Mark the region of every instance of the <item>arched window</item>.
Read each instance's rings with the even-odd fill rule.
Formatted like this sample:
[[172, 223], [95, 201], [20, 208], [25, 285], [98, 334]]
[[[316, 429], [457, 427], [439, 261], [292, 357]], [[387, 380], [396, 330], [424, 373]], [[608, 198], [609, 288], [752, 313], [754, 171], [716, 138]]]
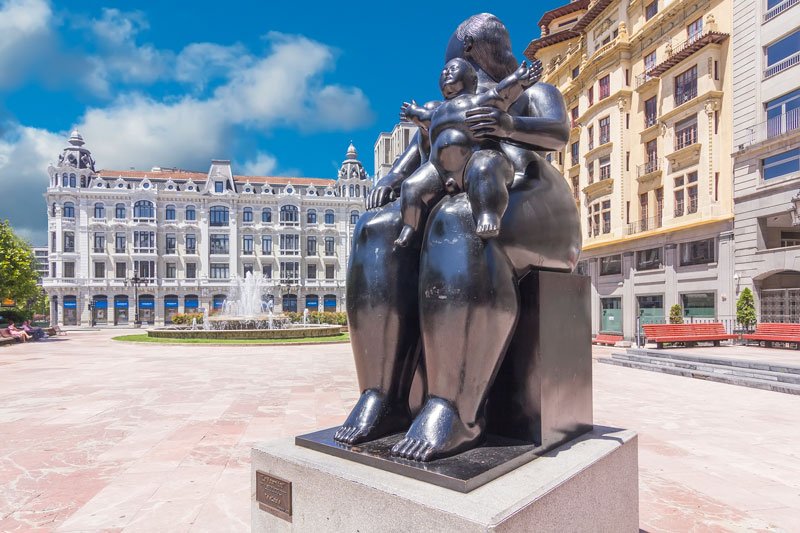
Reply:
[[67, 173], [63, 173], [62, 176], [62, 186], [67, 187], [69, 186], [69, 180], [68, 175]]
[[63, 205], [63, 217], [66, 218], [75, 218], [75, 210], [74, 203], [72, 202], [65, 202]]
[[349, 197], [353, 197], [355, 196], [354, 189], [353, 185], [349, 185], [348, 191], [349, 195]]
[[55, 217], [56, 213], [56, 204], [54, 201], [51, 207], [51, 216]]
[[188, 221], [195, 221], [196, 219], [196, 211], [194, 206], [191, 205], [186, 207], [185, 214], [185, 219]]
[[361, 187], [357, 186], [355, 188], [356, 197], [360, 197], [361, 195]]
[[324, 220], [325, 224], [334, 224], [335, 220], [335, 218], [334, 211], [329, 209], [325, 211]]
[[76, 188], [76, 175], [73, 173], [69, 175], [69, 186], [74, 188], [75, 186]]
[[155, 215], [154, 204], [147, 200], [138, 200], [134, 205], [133, 215], [134, 219], [154, 219]]
[[359, 212], [354, 210], [350, 212], [350, 224], [351, 224], [355, 225], [357, 222], [359, 218]]
[[105, 218], [105, 207], [103, 203], [94, 203], [94, 218], [99, 219]]
[[242, 221], [246, 223], [251, 222], [253, 222], [253, 211], [251, 207], [245, 207], [243, 210], [242, 217]]
[[228, 226], [229, 222], [229, 209], [224, 206], [215, 206], [210, 208], [210, 226]]
[[286, 224], [297, 224], [299, 221], [299, 212], [297, 207], [292, 205], [285, 205], [280, 207], [280, 222]]
[[121, 203], [117, 203], [115, 206], [115, 218], [118, 219], [124, 219], [126, 216], [126, 209], [125, 204]]
[[317, 214], [315, 209], [309, 209], [307, 212], [307, 223], [310, 224], [316, 224], [317, 222]]
[[264, 223], [271, 223], [272, 221], [272, 210], [269, 208], [264, 208], [262, 209], [261, 218], [261, 222]]
[[165, 207], [165, 219], [168, 221], [175, 221], [176, 219], [176, 206], [172, 204], [170, 204]]

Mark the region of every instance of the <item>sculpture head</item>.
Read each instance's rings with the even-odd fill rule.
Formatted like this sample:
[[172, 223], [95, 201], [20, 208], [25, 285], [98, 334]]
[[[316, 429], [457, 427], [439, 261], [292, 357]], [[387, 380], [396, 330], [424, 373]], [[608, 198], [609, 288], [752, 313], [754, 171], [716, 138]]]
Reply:
[[487, 13], [482, 13], [473, 16], [461, 23], [451, 37], [447, 47], [445, 60], [449, 61], [455, 58], [463, 58], [497, 82], [509, 75], [517, 68], [518, 64], [512, 52], [509, 34], [504, 24], [494, 15]]
[[439, 83], [442, 93], [445, 98], [450, 99], [461, 94], [473, 94], [477, 91], [478, 80], [476, 71], [467, 61], [461, 58], [455, 58], [447, 62], [441, 73]]

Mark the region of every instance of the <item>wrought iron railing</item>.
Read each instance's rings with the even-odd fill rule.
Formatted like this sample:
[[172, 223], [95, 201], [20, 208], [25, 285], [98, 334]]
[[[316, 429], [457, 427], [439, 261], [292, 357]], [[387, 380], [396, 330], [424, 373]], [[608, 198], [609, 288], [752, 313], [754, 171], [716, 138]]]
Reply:
[[663, 215], [658, 215], [658, 216], [642, 219], [628, 224], [627, 231], [628, 235], [630, 235], [647, 231], [660, 228], [663, 222]]
[[676, 107], [689, 101], [697, 97], [698, 92], [697, 87], [697, 80], [695, 79], [692, 83], [688, 83], [685, 85], [676, 87], [674, 103]]
[[658, 171], [660, 168], [660, 160], [657, 158], [653, 158], [642, 164], [637, 166], [637, 176], [640, 177], [650, 173]]
[[686, 147], [697, 143], [697, 127], [693, 126], [676, 132], [675, 141], [675, 150], [679, 150]]
[[683, 216], [685, 214], [691, 214], [697, 212], [698, 205], [697, 198], [690, 198], [688, 201], [678, 200], [675, 205], [675, 217]]
[[658, 79], [658, 76], [651, 75], [649, 70], [645, 72], [636, 76], [636, 88], [640, 87], [649, 81], [654, 79]]

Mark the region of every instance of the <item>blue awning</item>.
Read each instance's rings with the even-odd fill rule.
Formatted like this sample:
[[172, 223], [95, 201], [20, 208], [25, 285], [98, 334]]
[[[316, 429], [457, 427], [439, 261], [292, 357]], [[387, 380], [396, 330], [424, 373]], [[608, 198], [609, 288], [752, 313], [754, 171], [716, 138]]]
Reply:
[[187, 296], [184, 300], [184, 307], [187, 308], [198, 308], [199, 306], [199, 302], [197, 297]]

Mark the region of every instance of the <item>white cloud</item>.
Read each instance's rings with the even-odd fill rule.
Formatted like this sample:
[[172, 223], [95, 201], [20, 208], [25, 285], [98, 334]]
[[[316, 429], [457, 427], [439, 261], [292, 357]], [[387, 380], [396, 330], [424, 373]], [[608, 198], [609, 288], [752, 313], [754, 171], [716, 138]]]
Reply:
[[248, 176], [266, 176], [273, 175], [277, 167], [277, 160], [273, 155], [263, 152], [258, 152], [254, 158], [247, 161], [236, 170], [237, 174]]
[[175, 66], [175, 80], [194, 86], [202, 90], [211, 79], [220, 78], [227, 78], [232, 72], [236, 72], [252, 64], [254, 59], [241, 44], [237, 44], [229, 46], [206, 42], [189, 44], [177, 55]]
[[52, 12], [48, 3], [43, 0], [5, 0], [0, 5], [0, 73], [0, 87], [12, 86], [29, 73], [32, 69], [35, 63], [52, 49]]

